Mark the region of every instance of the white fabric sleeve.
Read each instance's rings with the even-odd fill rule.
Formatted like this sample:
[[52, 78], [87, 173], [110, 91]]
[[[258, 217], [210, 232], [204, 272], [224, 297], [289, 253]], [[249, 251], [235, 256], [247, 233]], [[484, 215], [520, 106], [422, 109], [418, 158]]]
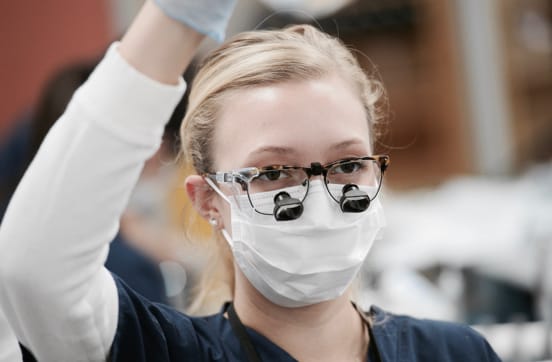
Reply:
[[19, 341], [28, 347], [39, 361], [101, 361], [106, 359], [116, 331], [118, 312], [117, 290], [111, 274], [103, 267], [108, 251], [108, 245], [118, 231], [118, 221], [145, 162], [159, 147], [165, 124], [185, 90], [182, 78], [177, 86], [161, 84], [148, 78], [131, 67], [119, 54], [115, 43], [84, 85], [76, 92], [65, 112], [49, 133], [13, 196], [0, 228], [0, 304]]
[[22, 361], [21, 351], [19, 347], [17, 339], [11, 327], [5, 317], [1, 308], [0, 310], [0, 362], [17, 362]]

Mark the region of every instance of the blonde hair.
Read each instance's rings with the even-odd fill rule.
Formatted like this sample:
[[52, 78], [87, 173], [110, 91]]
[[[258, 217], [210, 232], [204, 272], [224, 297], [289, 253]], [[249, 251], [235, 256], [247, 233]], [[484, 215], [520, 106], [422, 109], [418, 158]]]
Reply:
[[[290, 81], [317, 79], [329, 74], [337, 74], [353, 86], [366, 111], [372, 141], [378, 134], [376, 126], [381, 118], [381, 113], [377, 104], [383, 98], [384, 92], [380, 82], [367, 76], [349, 49], [337, 39], [326, 34], [309, 25], [295, 25], [282, 30], [254, 31], [241, 33], [227, 41], [205, 59], [192, 84], [187, 111], [181, 129], [182, 153], [198, 174], [214, 172], [214, 161], [212, 151], [212, 145], [218, 115], [226, 98], [237, 90]], [[213, 289], [233, 290], [233, 275], [231, 251], [220, 236], [215, 238], [218, 251], [212, 254], [219, 258], [209, 273], [205, 275], [198, 288], [193, 306], [189, 312], [199, 311], [204, 304], [214, 305], [218, 303], [210, 299], [209, 295], [219, 298], [231, 298], [231, 295], [217, 292]]]

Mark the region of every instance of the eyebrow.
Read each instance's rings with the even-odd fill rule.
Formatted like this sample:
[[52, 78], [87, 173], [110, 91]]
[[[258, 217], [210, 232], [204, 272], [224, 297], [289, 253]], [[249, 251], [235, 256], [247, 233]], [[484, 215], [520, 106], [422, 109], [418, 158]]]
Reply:
[[[262, 146], [256, 149], [251, 152], [252, 155], [262, 153], [272, 153], [282, 155], [297, 154], [298, 152], [294, 148], [288, 147], [276, 146], [268, 145], [266, 146]], [[329, 146], [332, 148], [338, 149], [338, 150], [350, 147], [351, 146], [355, 146], [359, 145], [363, 146], [365, 145], [364, 141], [359, 138], [352, 138], [347, 140], [338, 142]]]
[[294, 148], [271, 145], [266, 145], [255, 149], [249, 153], [246, 164], [251, 165], [259, 162], [265, 157], [277, 156], [280, 157], [295, 157], [298, 155], [298, 151]]
[[[250, 164], [257, 162], [262, 154], [275, 155], [282, 157], [295, 157], [300, 153], [295, 149], [290, 147], [286, 147], [271, 145], [266, 145], [255, 149], [251, 152], [250, 152], [247, 163]], [[342, 141], [330, 145], [330, 148], [339, 151], [344, 150], [350, 147], [359, 146], [366, 146], [363, 140], [357, 137]]]
[[352, 146], [365, 146], [365, 145], [364, 141], [359, 138], [352, 138], [347, 140], [339, 142], [335, 144], [330, 145], [331, 148], [334, 149], [340, 150], [345, 149]]
[[280, 155], [284, 155], [295, 154], [298, 152], [293, 148], [289, 147], [285, 147], [268, 145], [269, 146], [262, 146], [258, 148], [253, 150], [251, 153], [253, 155], [261, 153], [272, 153]]

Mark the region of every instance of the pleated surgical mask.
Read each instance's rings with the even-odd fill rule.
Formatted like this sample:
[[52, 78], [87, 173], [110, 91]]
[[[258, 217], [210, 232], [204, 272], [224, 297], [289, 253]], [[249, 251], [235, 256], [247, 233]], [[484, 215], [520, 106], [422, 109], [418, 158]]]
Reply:
[[[336, 202], [332, 200], [321, 181], [312, 181], [308, 195], [304, 201], [304, 212], [297, 220], [277, 221], [273, 217], [257, 213], [250, 207], [246, 194], [228, 198], [215, 186], [215, 190], [231, 205], [231, 233], [226, 230], [222, 231], [233, 252], [235, 261], [248, 280], [259, 292], [273, 303], [286, 307], [298, 307], [317, 303], [336, 298], [343, 294], [353, 281], [375, 240], [385, 224], [383, 212], [380, 202], [375, 198], [366, 211], [358, 213], [344, 213]], [[261, 193], [252, 195], [256, 204], [274, 205], [274, 199]], [[360, 189], [368, 193], [374, 190], [362, 185]], [[342, 186], [329, 184], [329, 191]], [[285, 189], [292, 195], [293, 190]]]

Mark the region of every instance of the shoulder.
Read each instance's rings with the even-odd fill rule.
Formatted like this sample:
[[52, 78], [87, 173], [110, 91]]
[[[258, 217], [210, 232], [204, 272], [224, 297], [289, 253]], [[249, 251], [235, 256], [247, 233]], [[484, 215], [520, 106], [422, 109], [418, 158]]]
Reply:
[[182, 313], [171, 307], [162, 304], [150, 302], [125, 284], [121, 279], [114, 275], [118, 291], [119, 301], [119, 311], [117, 328], [110, 355], [110, 361], [146, 361], [199, 360], [216, 360], [227, 354], [220, 342], [220, 336], [225, 332], [226, 324], [220, 314], [199, 318], [191, 317]]
[[381, 354], [397, 353], [402, 356], [411, 356], [408, 361], [438, 360], [443, 361], [501, 361], [483, 336], [467, 325], [463, 324], [423, 319], [389, 313], [377, 307], [372, 307], [369, 314], [372, 316], [374, 337]]

